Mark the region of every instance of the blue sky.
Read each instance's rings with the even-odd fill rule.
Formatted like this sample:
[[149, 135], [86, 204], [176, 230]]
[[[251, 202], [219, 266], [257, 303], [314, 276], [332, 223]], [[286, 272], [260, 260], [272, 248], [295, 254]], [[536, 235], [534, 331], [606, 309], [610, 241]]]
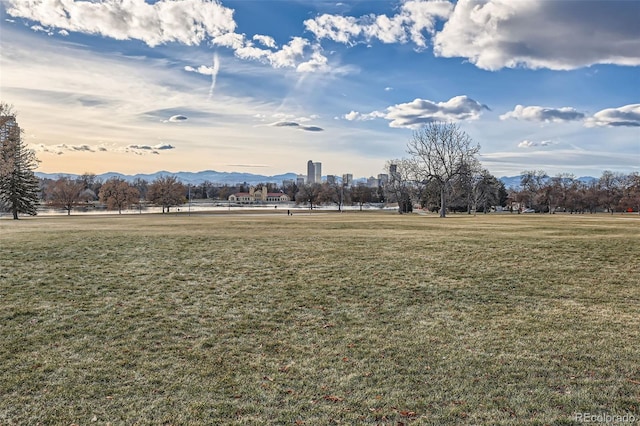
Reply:
[[456, 121], [481, 147], [480, 162], [498, 177], [533, 169], [597, 176], [604, 170], [640, 172], [640, 20], [640, 1], [544, 1], [522, 0], [399, 1], [223, 0], [106, 0], [100, 1], [0, 0], [0, 98], [16, 108], [28, 144], [37, 151], [41, 172], [81, 173], [219, 170], [271, 174], [306, 171], [306, 160], [322, 161], [324, 174], [352, 173], [361, 178], [381, 173], [387, 160], [406, 157], [406, 145], [415, 129], [431, 121]]

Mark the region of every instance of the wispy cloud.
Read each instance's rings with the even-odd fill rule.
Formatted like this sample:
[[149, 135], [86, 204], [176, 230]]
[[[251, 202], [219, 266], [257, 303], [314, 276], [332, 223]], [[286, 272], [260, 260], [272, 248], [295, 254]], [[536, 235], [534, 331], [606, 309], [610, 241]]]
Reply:
[[157, 154], [161, 151], [172, 150], [176, 148], [173, 145], [164, 143], [153, 145], [146, 145], [132, 144], [122, 147], [102, 144], [93, 146], [86, 144], [77, 145], [67, 144], [54, 144], [50, 145], [44, 144], [40, 144], [30, 145], [36, 152], [47, 153], [58, 155], [62, 155], [66, 153], [78, 152], [91, 153], [112, 152], [127, 153], [127, 152], [141, 155], [147, 153]]
[[270, 126], [276, 127], [293, 128], [313, 132], [321, 132], [325, 130], [319, 126], [307, 125], [303, 125], [297, 122], [289, 121], [281, 121], [270, 124]]
[[544, 147], [552, 146], [557, 144], [556, 142], [549, 140], [544, 140], [539, 142], [528, 140], [524, 140], [520, 142], [517, 144], [518, 148], [531, 148], [539, 146]]
[[578, 168], [584, 173], [591, 173], [595, 176], [599, 175], [603, 170], [615, 170], [626, 171], [638, 168], [636, 157], [614, 152], [597, 150], [583, 150], [564, 149], [560, 150], [524, 150], [500, 152], [491, 152], [480, 154], [482, 164], [494, 170], [507, 170], [511, 173], [518, 173], [524, 170], [531, 169], [532, 164], [544, 170], [551, 175]]
[[211, 75], [211, 83], [209, 89], [208, 98], [209, 102], [212, 99], [217, 80], [217, 76], [219, 72], [220, 66], [220, 62], [218, 52], [214, 52], [212, 60], [212, 66], [210, 67], [203, 65], [199, 66], [196, 68], [192, 66], [185, 66], [184, 70], [188, 72], [192, 72], [205, 75]]
[[220, 66], [219, 58], [217, 52], [213, 55], [212, 71], [211, 74], [211, 83], [209, 91], [208, 100], [212, 99]]
[[548, 122], [559, 122], [578, 121], [584, 119], [585, 114], [578, 111], [571, 107], [554, 108], [537, 106], [528, 106], [516, 105], [513, 111], [510, 111], [500, 116], [500, 120], [515, 119], [520, 119], [529, 121]]

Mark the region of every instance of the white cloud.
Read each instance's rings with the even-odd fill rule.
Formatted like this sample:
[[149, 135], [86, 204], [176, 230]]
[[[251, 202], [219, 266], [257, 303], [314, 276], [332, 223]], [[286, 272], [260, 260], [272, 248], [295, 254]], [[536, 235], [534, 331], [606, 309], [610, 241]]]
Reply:
[[434, 102], [429, 100], [417, 99], [411, 102], [402, 104], [398, 104], [387, 108], [387, 113], [384, 118], [390, 121], [389, 126], [397, 128], [418, 128], [427, 123], [441, 121], [445, 122], [478, 119], [483, 111], [489, 108], [466, 96], [456, 96], [445, 102]]
[[273, 52], [267, 57], [269, 61], [274, 68], [295, 67], [297, 59], [303, 56], [305, 47], [309, 45], [309, 41], [300, 37], [293, 37], [290, 42], [285, 45], [278, 51]]
[[586, 120], [585, 125], [588, 127], [606, 126], [615, 127], [640, 127], [640, 104], [631, 104], [620, 107], [604, 109], [596, 113], [591, 117]]
[[226, 47], [233, 49], [234, 51], [243, 48], [245, 44], [245, 37], [243, 34], [239, 34], [230, 32], [214, 37], [212, 43], [219, 46]]
[[[172, 42], [188, 45], [198, 45], [207, 40], [214, 45], [231, 49], [238, 58], [263, 62], [275, 68], [293, 68], [303, 73], [316, 72], [327, 73], [333, 71], [319, 45], [314, 45], [309, 51], [310, 41], [301, 37], [292, 37], [290, 41], [279, 48], [271, 36], [256, 34], [250, 40], [243, 34], [235, 33], [236, 24], [233, 18], [234, 11], [213, 0], [160, 0], [151, 4], [143, 0], [105, 0], [100, 2], [69, 0], [7, 0], [9, 5], [7, 11], [9, 15], [37, 22], [31, 29], [53, 35], [52, 28], [57, 28], [60, 35], [68, 35], [70, 31], [104, 36], [119, 40], [140, 39], [151, 47]], [[215, 60], [213, 67], [185, 67], [185, 70], [213, 76], [211, 85], [215, 87]], [[351, 72], [347, 67], [337, 70], [342, 73]], [[255, 46], [254, 41], [263, 47]]]
[[327, 38], [334, 41], [347, 44], [352, 43], [352, 39], [358, 37], [362, 32], [362, 28], [357, 19], [353, 17], [347, 17], [336, 15], [324, 14], [313, 19], [305, 20], [304, 23], [306, 29], [314, 34], [318, 39]]
[[226, 47], [233, 49], [236, 57], [247, 60], [253, 60], [268, 64], [275, 68], [295, 68], [297, 72], [305, 73], [316, 72], [328, 73], [331, 72], [349, 72], [349, 68], [341, 68], [334, 70], [330, 66], [326, 57], [321, 53], [321, 49], [319, 45], [311, 45], [309, 41], [301, 37], [292, 37], [290, 41], [278, 50], [274, 42], [270, 43], [270, 38], [263, 38], [267, 36], [253, 36], [263, 44], [271, 44], [275, 50], [262, 48], [255, 46], [251, 40], [247, 40], [245, 36], [233, 33], [219, 37], [214, 40], [214, 44]]
[[378, 118], [383, 118], [390, 121], [389, 126], [396, 128], [408, 128], [415, 129], [432, 122], [447, 122], [478, 119], [483, 111], [490, 108], [466, 96], [456, 96], [445, 102], [435, 102], [418, 98], [411, 102], [391, 106], [386, 108], [386, 112], [376, 111], [369, 113], [361, 113], [353, 110], [342, 117], [349, 121], [366, 121]]
[[315, 51], [309, 60], [305, 62], [299, 64], [296, 69], [297, 72], [330, 72], [331, 68], [328, 64], [328, 59], [318, 51]]
[[518, 144], [518, 148], [529, 148], [534, 147], [538, 145], [537, 143], [529, 140], [523, 140]]
[[488, 70], [496, 70], [506, 67], [547, 68], [555, 70], [570, 70], [595, 64], [640, 65], [640, 26], [637, 21], [640, 14], [640, 1], [611, 1], [595, 0], [587, 2], [559, 1], [458, 0], [453, 12], [441, 31], [436, 34], [434, 40], [434, 52], [437, 56], [466, 58], [477, 67]]
[[548, 122], [559, 122], [578, 121], [584, 119], [585, 114], [580, 112], [575, 109], [570, 107], [554, 108], [535, 106], [528, 106], [516, 105], [513, 111], [510, 111], [500, 116], [500, 120], [506, 120], [511, 118], [516, 119], [520, 119], [529, 121]]
[[257, 42], [269, 48], [271, 48], [275, 49], [277, 46], [275, 41], [272, 37], [265, 35], [263, 35], [255, 34], [252, 39]]
[[182, 115], [174, 115], [164, 122], [179, 122], [186, 121], [188, 118], [186, 116]]
[[191, 66], [186, 66], [185, 65], [184, 70], [189, 72], [193, 72], [205, 75], [213, 75], [214, 73], [214, 67], [210, 67], [203, 65], [200, 66], [196, 68], [195, 68]]
[[347, 16], [325, 14], [304, 21], [305, 28], [312, 33], [319, 39], [326, 38], [337, 42], [351, 45], [361, 41], [367, 42], [376, 39], [384, 43], [405, 43], [410, 40], [420, 48], [425, 48], [427, 43], [424, 37], [424, 32], [434, 35], [436, 20], [448, 17], [452, 9], [452, 3], [442, 0], [431, 1], [415, 0], [409, 0], [402, 4], [398, 13], [390, 17], [386, 15], [366, 15], [358, 18]]
[[40, 25], [33, 25], [29, 28], [35, 32], [41, 32], [45, 33], [50, 36], [53, 35], [53, 32], [48, 29], [43, 27]]
[[406, 1], [401, 8], [401, 14], [407, 17], [408, 29], [412, 41], [420, 47], [426, 47], [426, 42], [422, 34], [424, 30], [430, 34], [434, 34], [436, 19], [445, 19], [449, 17], [453, 8], [452, 4], [448, 1], [434, 1], [430, 2], [422, 1]]
[[154, 46], [171, 42], [176, 42], [187, 45], [197, 45], [208, 38], [214, 38], [234, 31], [236, 26], [233, 17], [233, 10], [222, 6], [217, 2], [202, 0], [159, 0], [151, 5], [143, 0], [108, 0], [99, 2], [64, 0], [8, 0], [9, 5], [7, 12], [10, 16], [24, 18], [38, 22], [43, 26], [56, 28], [69, 31], [100, 35], [120, 40], [133, 39], [141, 40], [150, 46]]
[[365, 113], [365, 114], [354, 111], [351, 111], [343, 116], [343, 118], [349, 121], [367, 121], [372, 120], [378, 118], [383, 118], [387, 115], [384, 112], [376, 111], [369, 113]]

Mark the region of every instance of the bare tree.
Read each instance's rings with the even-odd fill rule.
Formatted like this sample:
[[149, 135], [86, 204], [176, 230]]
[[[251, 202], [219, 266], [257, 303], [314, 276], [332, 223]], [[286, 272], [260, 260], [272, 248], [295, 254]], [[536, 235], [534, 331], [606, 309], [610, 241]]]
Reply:
[[360, 211], [362, 211], [363, 204], [367, 203], [372, 201], [373, 197], [374, 188], [370, 188], [360, 182], [358, 185], [354, 186], [351, 190], [351, 197], [352, 201], [358, 203]]
[[321, 190], [319, 194], [319, 202], [322, 203], [336, 204], [338, 208], [338, 211], [342, 211], [342, 208], [345, 203], [345, 199], [348, 195], [348, 189], [345, 189], [341, 183], [331, 183], [325, 182], [321, 184]]
[[399, 214], [408, 213], [412, 211], [412, 201], [411, 197], [412, 183], [412, 165], [410, 161], [406, 159], [398, 159], [388, 161], [385, 168], [388, 172], [389, 176], [388, 182], [385, 186], [386, 199], [391, 202], [398, 202], [398, 210]]
[[634, 210], [640, 214], [640, 173], [634, 172], [626, 177], [624, 182], [623, 195], [621, 202], [623, 208]]
[[45, 196], [50, 205], [55, 207], [59, 207], [67, 211], [67, 214], [70, 215], [73, 208], [81, 204], [82, 202], [87, 200], [86, 195], [84, 195], [85, 185], [81, 180], [73, 180], [65, 176], [63, 176], [55, 181], [49, 183], [45, 190]]
[[537, 210], [543, 210], [544, 206], [548, 204], [548, 194], [543, 189], [549, 178], [546, 172], [542, 170], [537, 171], [533, 170], [529, 171], [523, 171], [521, 174], [521, 185], [523, 198], [527, 205], [527, 207], [533, 208]]
[[506, 191], [502, 182], [494, 176], [487, 170], [483, 168], [480, 172], [473, 175], [473, 184], [471, 193], [471, 197], [473, 204], [473, 209], [476, 213], [481, 206], [484, 214], [486, 214], [491, 206], [495, 206], [502, 205], [503, 201], [506, 201]]
[[178, 206], [184, 204], [187, 200], [185, 195], [187, 190], [183, 184], [179, 182], [175, 176], [164, 176], [156, 179], [148, 186], [147, 199], [153, 203], [162, 206], [162, 213], [169, 212], [171, 206]]
[[598, 181], [598, 185], [600, 196], [600, 204], [609, 212], [613, 214], [616, 206], [619, 204], [623, 196], [622, 186], [623, 186], [624, 177], [621, 173], [616, 173], [607, 170], [603, 172]]
[[124, 208], [139, 201], [139, 191], [128, 183], [122, 179], [115, 177], [106, 181], [101, 187], [99, 195], [100, 201], [106, 204], [108, 209], [117, 209], [120, 215]]
[[316, 183], [303, 185], [299, 188], [298, 192], [295, 197], [296, 203], [304, 203], [308, 202], [312, 211], [314, 204], [316, 205], [321, 202], [322, 184]]
[[480, 149], [479, 145], [473, 143], [472, 139], [455, 123], [434, 123], [428, 124], [415, 132], [408, 145], [407, 151], [410, 155], [416, 182], [436, 181], [440, 191], [440, 217], [446, 217], [447, 201], [446, 196], [447, 188], [453, 180], [463, 172], [465, 164], [470, 164]]

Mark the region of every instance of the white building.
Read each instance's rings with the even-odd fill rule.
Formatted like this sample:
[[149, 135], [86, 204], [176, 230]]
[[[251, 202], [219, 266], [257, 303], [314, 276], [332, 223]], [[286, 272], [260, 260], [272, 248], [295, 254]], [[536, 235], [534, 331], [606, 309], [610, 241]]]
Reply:
[[246, 204], [261, 203], [277, 203], [290, 201], [288, 195], [281, 193], [268, 193], [266, 186], [259, 189], [251, 187], [249, 193], [243, 192], [231, 194], [228, 199], [231, 202]]

